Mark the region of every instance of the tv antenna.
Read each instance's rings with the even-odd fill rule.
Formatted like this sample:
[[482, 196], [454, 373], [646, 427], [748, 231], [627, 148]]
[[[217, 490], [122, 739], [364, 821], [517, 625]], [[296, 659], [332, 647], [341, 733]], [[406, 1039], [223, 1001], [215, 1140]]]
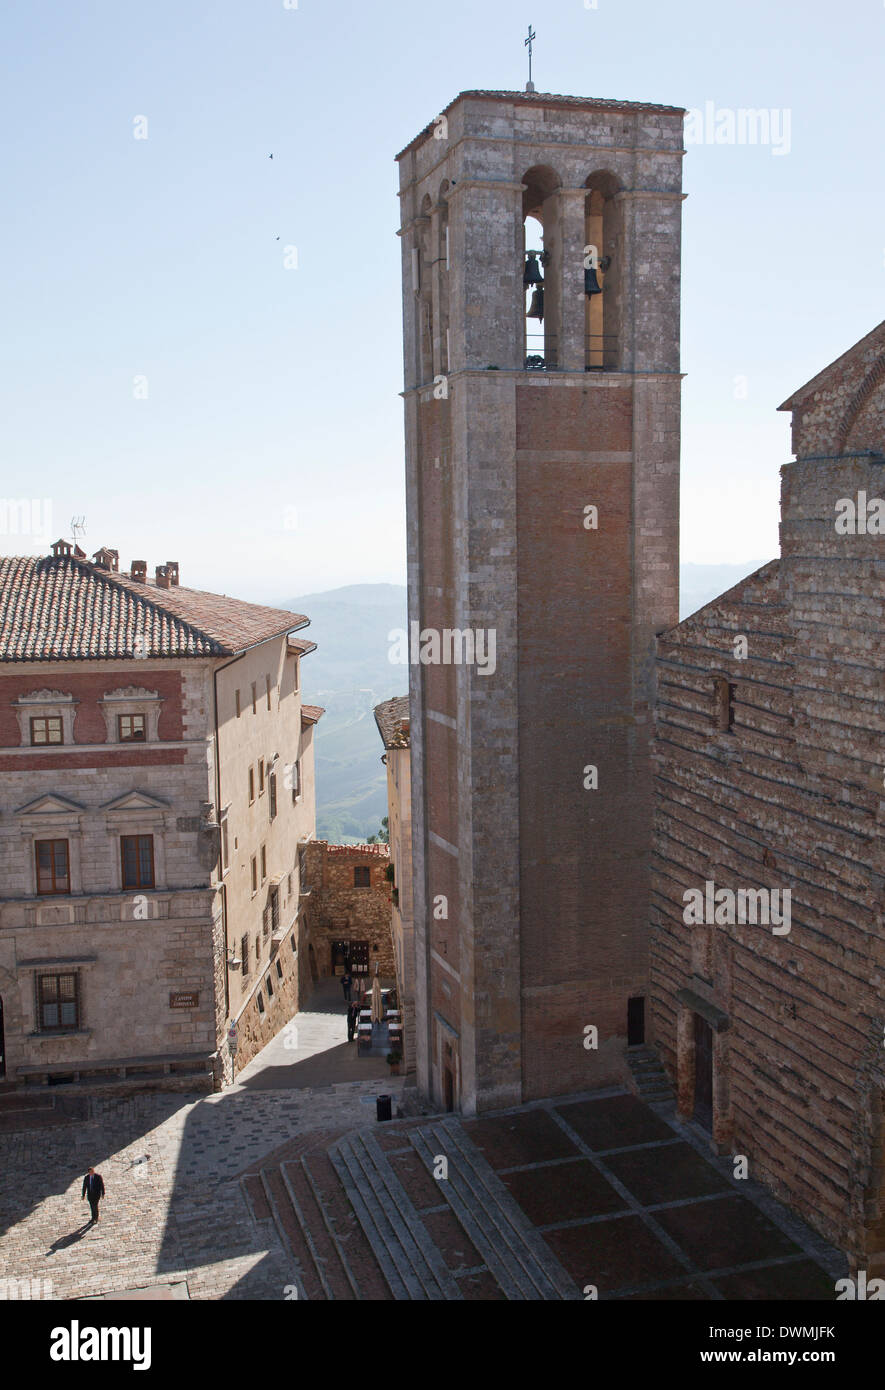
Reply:
[[73, 516], [70, 523], [72, 540], [77, 544], [81, 538], [85, 536], [86, 528], [86, 518], [84, 514], [83, 516]]

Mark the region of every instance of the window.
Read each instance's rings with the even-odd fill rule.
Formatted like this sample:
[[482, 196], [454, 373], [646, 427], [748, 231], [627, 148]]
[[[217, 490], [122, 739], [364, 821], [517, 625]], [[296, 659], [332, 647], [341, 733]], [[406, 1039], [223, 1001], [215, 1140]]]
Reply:
[[122, 714], [117, 716], [117, 726], [118, 740], [122, 742], [137, 741], [146, 741], [146, 731], [145, 716], [141, 714]]
[[269, 904], [265, 906], [263, 913], [262, 925], [263, 929], [263, 937], [266, 941], [270, 934], [270, 928], [271, 910]]
[[254, 769], [250, 766], [248, 770], [248, 796], [249, 804], [253, 803], [255, 799], [255, 788]]
[[262, 885], [266, 881], [267, 875], [266, 845], [262, 845], [260, 850], [261, 872], [261, 881]]
[[734, 725], [735, 686], [724, 677], [715, 677], [714, 685], [715, 728], [723, 732], [732, 732]]
[[154, 856], [152, 835], [121, 836], [122, 887], [125, 889], [139, 887], [154, 887]]
[[255, 942], [256, 958], [256, 962], [259, 962], [261, 957], [261, 944], [260, 935], [256, 935]]
[[37, 894], [63, 894], [70, 892], [69, 851], [67, 839], [35, 841]]
[[371, 869], [367, 866], [358, 866], [354, 868], [354, 887], [371, 887]]
[[300, 795], [301, 790], [300, 767], [300, 760], [296, 760], [291, 766], [292, 782], [292, 798], [293, 802], [297, 801]]
[[266, 676], [266, 704], [267, 710], [271, 711], [271, 678], [268, 673]]
[[259, 991], [256, 997], [259, 1014], [263, 1015], [265, 1011], [265, 1008], [261, 992]]
[[221, 824], [221, 844], [222, 866], [223, 871], [227, 870], [229, 866], [229, 835], [227, 818], [223, 818]]
[[297, 694], [299, 690], [300, 672], [300, 659], [296, 657], [295, 659], [294, 674], [294, 680], [293, 693]]
[[235, 712], [238, 719], [241, 717], [241, 710], [240, 689], [235, 689]]
[[31, 717], [30, 724], [31, 744], [35, 746], [54, 744], [63, 744], [63, 729], [61, 717], [41, 717]]
[[278, 958], [276, 962], [276, 968], [278, 979], [283, 980], [283, 973], [281, 963]]
[[257, 860], [255, 856], [252, 856], [251, 861], [251, 890], [253, 895], [257, 892], [258, 886]]
[[296, 938], [293, 932], [290, 938], [290, 942], [293, 955], [297, 953], [297, 949]]
[[291, 898], [293, 890], [292, 883], [292, 872], [290, 871], [287, 875], [287, 896]]
[[251, 685], [251, 693], [252, 711], [254, 715], [257, 711], [256, 709], [257, 695], [257, 686], [254, 681]]
[[270, 974], [266, 977], [265, 984], [269, 999], [274, 997], [274, 990], [272, 981], [272, 977]]
[[272, 821], [277, 816], [277, 797], [276, 774], [272, 772], [268, 777], [269, 807], [269, 816]]
[[240, 946], [240, 953], [242, 973], [244, 977], [248, 976], [250, 968], [250, 942], [248, 934], [241, 937]]
[[258, 784], [259, 796], [263, 795], [265, 790], [265, 763], [263, 759], [260, 759], [258, 765]]
[[278, 930], [280, 922], [279, 903], [279, 890], [276, 888], [271, 890], [270, 899], [271, 928], [275, 932]]
[[39, 975], [36, 979], [38, 1031], [53, 1031], [80, 1027], [79, 977], [77, 973]]

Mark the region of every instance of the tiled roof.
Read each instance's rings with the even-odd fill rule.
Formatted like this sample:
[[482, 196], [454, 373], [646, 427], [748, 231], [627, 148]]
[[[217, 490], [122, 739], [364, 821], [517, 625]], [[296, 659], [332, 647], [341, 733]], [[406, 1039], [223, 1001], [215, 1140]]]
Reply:
[[[385, 747], [389, 749], [410, 747], [409, 726], [409, 695], [388, 699], [374, 708], [374, 716]], [[402, 728], [405, 721], [406, 729]]]
[[375, 855], [379, 857], [388, 857], [390, 852], [388, 844], [384, 844], [360, 845], [327, 845], [327, 853], [331, 855], [347, 856], [352, 855], [363, 857], [369, 855]]
[[325, 712], [325, 707], [301, 704], [301, 715], [302, 723], [316, 724]]
[[252, 645], [308, 623], [303, 615], [245, 603], [225, 596], [174, 586], [167, 589], [132, 580], [128, 575], [110, 572], [73, 556], [45, 557], [0, 557], [0, 662], [174, 657], [181, 658], [233, 655]]
[[295, 637], [290, 635], [288, 639], [288, 647], [291, 652], [295, 652], [299, 655], [305, 655], [317, 650], [317, 643], [308, 640]]
[[[477, 89], [460, 92], [442, 111], [447, 115], [456, 104], [464, 98], [506, 101], [524, 105], [538, 105], [546, 107], [566, 107], [581, 109], [598, 109], [629, 112], [642, 111], [684, 115], [686, 108], [620, 99], [591, 98], [535, 92]], [[414, 146], [432, 135], [438, 116], [432, 120], [395, 158], [399, 159]]]

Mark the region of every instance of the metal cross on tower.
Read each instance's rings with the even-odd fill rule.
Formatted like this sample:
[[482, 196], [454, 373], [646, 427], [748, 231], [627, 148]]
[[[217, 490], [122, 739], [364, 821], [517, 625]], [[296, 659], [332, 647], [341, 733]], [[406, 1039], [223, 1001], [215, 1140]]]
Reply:
[[529, 55], [529, 79], [526, 88], [526, 92], [533, 92], [535, 89], [532, 79], [532, 64], [533, 42], [537, 35], [529, 23], [528, 30], [528, 36], [524, 42], [524, 46], [528, 47]]

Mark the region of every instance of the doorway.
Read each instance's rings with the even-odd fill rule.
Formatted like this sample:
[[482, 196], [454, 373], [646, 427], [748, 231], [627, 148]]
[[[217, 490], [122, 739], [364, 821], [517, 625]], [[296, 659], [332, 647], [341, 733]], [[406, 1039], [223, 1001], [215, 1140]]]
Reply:
[[637, 1046], [645, 1043], [645, 1013], [644, 1009], [645, 1001], [644, 996], [628, 998], [627, 1042], [629, 1046]]
[[447, 1065], [444, 1069], [444, 1104], [446, 1112], [453, 1112], [454, 1108], [454, 1082], [453, 1073]]
[[708, 1132], [712, 1134], [713, 1114], [713, 1033], [710, 1024], [698, 1014], [694, 1014], [694, 1056], [695, 1070], [693, 1119]]

